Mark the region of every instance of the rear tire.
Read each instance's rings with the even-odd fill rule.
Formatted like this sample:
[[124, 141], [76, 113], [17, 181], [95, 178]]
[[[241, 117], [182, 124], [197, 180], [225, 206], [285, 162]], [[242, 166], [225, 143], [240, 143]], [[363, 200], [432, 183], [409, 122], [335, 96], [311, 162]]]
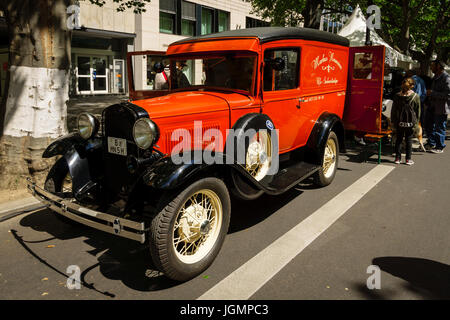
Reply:
[[179, 281], [186, 281], [198, 275], [210, 266], [220, 250], [228, 230], [230, 220], [231, 204], [228, 191], [224, 183], [216, 178], [208, 177], [197, 181], [185, 188], [179, 193], [172, 196], [168, 195], [162, 204], [162, 208], [152, 221], [149, 237], [150, 241], [150, 250], [154, 265], [169, 278]]
[[335, 132], [331, 131], [326, 142], [323, 155], [323, 162], [322, 166], [313, 176], [315, 185], [322, 187], [329, 185], [333, 181], [337, 171], [339, 156], [339, 144], [337, 136]]

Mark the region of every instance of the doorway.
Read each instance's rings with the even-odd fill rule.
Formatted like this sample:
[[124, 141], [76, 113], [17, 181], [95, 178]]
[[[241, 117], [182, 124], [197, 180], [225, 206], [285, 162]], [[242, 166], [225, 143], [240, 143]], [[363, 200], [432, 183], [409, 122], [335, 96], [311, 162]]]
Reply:
[[109, 71], [107, 67], [108, 60], [107, 56], [77, 56], [77, 94], [87, 94], [108, 93], [108, 75]]

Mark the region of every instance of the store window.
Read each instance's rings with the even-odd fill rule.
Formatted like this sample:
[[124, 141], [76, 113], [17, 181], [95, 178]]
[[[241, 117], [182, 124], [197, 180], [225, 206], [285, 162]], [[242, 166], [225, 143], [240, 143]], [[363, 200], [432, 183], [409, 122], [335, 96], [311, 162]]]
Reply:
[[182, 13], [181, 28], [181, 33], [182, 35], [191, 36], [195, 36], [196, 32], [196, 11], [195, 4], [190, 2], [182, 1], [181, 4], [182, 4], [181, 9]]
[[201, 35], [203, 35], [213, 33], [213, 10], [205, 8], [202, 8], [201, 13]]
[[165, 33], [175, 34], [176, 9], [176, 0], [159, 0], [160, 8], [160, 32]]
[[218, 32], [227, 31], [230, 29], [229, 17], [229, 13], [224, 11], [218, 11]]
[[266, 27], [270, 26], [270, 23], [265, 21], [248, 17], [246, 17], [246, 28], [264, 27]]
[[[299, 79], [299, 49], [290, 48], [286, 49], [282, 49], [266, 50], [264, 54], [265, 67], [264, 68], [264, 91], [273, 91], [294, 89], [298, 87]], [[283, 60], [284, 67], [280, 70], [275, 70], [272, 66], [271, 62], [276, 60], [274, 59], [278, 59], [277, 61]]]

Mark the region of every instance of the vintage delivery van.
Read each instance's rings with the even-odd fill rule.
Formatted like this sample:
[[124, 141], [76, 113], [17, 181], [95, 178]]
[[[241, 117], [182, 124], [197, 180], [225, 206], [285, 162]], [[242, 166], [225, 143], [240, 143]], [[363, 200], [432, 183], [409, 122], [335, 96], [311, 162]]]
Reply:
[[[377, 48], [361, 48], [352, 53], [347, 39], [330, 33], [304, 28], [269, 27], [237, 30], [185, 39], [172, 44], [158, 62], [156, 52], [135, 52], [127, 54], [129, 75], [147, 65], [148, 84], [167, 89], [149, 90], [140, 85], [130, 76], [130, 101], [113, 105], [104, 110], [100, 120], [87, 113], [79, 114], [77, 131], [52, 142], [42, 157], [59, 157], [42, 188], [29, 181], [29, 190], [60, 217], [127, 238], [149, 244], [154, 264], [170, 278], [182, 281], [195, 277], [207, 268], [218, 254], [227, 232], [232, 211], [229, 194], [247, 200], [253, 200], [265, 193], [273, 195], [281, 194], [312, 175], [315, 185], [326, 186], [334, 180], [338, 166], [339, 152], [344, 149], [344, 112], [348, 114], [348, 126], [367, 119], [367, 130], [378, 124], [368, 121], [367, 113], [381, 114], [380, 103], [366, 95], [361, 88], [379, 95], [379, 81], [384, 66], [376, 63]], [[346, 103], [361, 104], [364, 114], [344, 109]]]

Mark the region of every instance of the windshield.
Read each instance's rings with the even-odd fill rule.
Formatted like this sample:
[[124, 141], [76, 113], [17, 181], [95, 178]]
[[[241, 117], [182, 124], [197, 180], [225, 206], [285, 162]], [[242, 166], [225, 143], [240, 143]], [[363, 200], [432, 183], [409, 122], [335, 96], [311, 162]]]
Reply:
[[256, 55], [244, 54], [226, 54], [220, 55], [197, 57], [192, 57], [186, 58], [180, 57], [175, 59], [171, 59], [171, 70], [176, 70], [172, 78], [172, 89], [195, 89], [205, 87], [213, 87], [243, 91], [252, 94], [256, 67]]

